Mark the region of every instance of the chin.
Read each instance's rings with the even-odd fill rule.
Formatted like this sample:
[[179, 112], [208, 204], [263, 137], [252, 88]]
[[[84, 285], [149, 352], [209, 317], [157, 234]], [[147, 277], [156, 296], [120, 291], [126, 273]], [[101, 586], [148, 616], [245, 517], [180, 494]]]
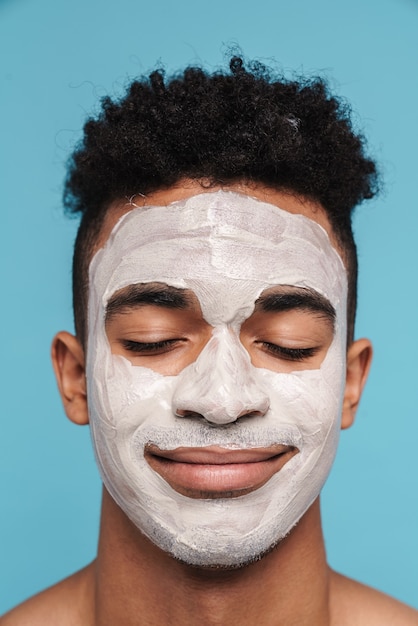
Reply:
[[[280, 547], [280, 546], [292, 532], [294, 528], [284, 537], [277, 540], [267, 548], [257, 554], [252, 555], [249, 557], [244, 557], [241, 561], [237, 559], [234, 563], [214, 562], [210, 564], [201, 562], [197, 562], [197, 559], [192, 560], [179, 557], [173, 554], [168, 553], [174, 560], [194, 570], [204, 572], [224, 571], [224, 572], [241, 570], [263, 559]], [[202, 561], [208, 558], [206, 554], [201, 556]]]

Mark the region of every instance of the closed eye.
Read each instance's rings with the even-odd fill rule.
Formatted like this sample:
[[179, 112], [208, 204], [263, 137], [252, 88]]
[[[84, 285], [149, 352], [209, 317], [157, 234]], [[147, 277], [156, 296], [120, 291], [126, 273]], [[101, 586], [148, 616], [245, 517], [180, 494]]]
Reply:
[[258, 342], [263, 348], [267, 352], [278, 358], [290, 361], [303, 361], [316, 355], [319, 349], [318, 347], [302, 348], [293, 348], [281, 346], [269, 342], [263, 341]]
[[142, 355], [158, 355], [166, 353], [176, 348], [178, 344], [185, 341], [185, 340], [177, 338], [153, 342], [139, 342], [131, 340], [122, 340], [121, 343], [126, 350], [130, 352]]

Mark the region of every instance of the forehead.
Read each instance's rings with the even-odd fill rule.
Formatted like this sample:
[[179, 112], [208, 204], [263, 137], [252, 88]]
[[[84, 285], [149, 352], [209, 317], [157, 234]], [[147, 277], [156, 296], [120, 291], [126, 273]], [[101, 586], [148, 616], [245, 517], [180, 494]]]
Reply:
[[104, 248], [97, 253], [91, 265], [90, 282], [103, 306], [116, 291], [131, 284], [159, 281], [175, 287], [191, 289], [196, 294], [204, 309], [216, 310], [223, 320], [231, 319], [256, 300], [262, 291], [272, 286], [284, 284], [314, 289], [337, 306], [345, 290], [345, 272], [341, 259], [332, 245], [324, 229], [315, 222], [300, 214], [296, 215], [249, 196], [230, 191], [220, 191], [213, 193], [201, 194], [164, 206], [137, 207], [123, 216], [112, 232]]
[[95, 252], [104, 246], [109, 237], [111, 232], [121, 217], [128, 213], [136, 207], [164, 206], [205, 193], [215, 193], [222, 190], [231, 191], [257, 199], [263, 202], [280, 208], [292, 214], [303, 215], [321, 226], [326, 231], [331, 243], [344, 259], [344, 253], [329, 221], [326, 212], [319, 202], [304, 197], [294, 192], [283, 190], [278, 190], [257, 182], [249, 183], [241, 181], [230, 183], [224, 187], [219, 185], [205, 186], [205, 181], [200, 181], [188, 179], [183, 179], [170, 188], [158, 190], [146, 195], [135, 195], [128, 202], [126, 199], [113, 202], [106, 212], [94, 250]]

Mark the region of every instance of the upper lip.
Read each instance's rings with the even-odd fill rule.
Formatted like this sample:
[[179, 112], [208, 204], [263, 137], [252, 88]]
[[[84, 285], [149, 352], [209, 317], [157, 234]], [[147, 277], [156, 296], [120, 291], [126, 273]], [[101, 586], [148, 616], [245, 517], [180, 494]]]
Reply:
[[223, 465], [232, 464], [255, 463], [262, 462], [282, 454], [295, 451], [295, 446], [278, 444], [266, 447], [239, 449], [224, 448], [216, 445], [204, 447], [180, 447], [170, 450], [161, 449], [156, 445], [150, 443], [146, 445], [145, 452], [154, 456], [163, 458], [174, 462], [207, 465]]

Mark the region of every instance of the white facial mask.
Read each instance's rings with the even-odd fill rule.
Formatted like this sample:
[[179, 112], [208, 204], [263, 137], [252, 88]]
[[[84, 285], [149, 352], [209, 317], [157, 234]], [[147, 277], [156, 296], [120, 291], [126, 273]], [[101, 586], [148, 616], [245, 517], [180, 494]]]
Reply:
[[[259, 557], [288, 534], [319, 494], [332, 464], [337, 447], [345, 377], [346, 303], [347, 286], [344, 265], [325, 232], [316, 222], [241, 194], [222, 191], [198, 195], [165, 207], [135, 208], [118, 221], [105, 247], [95, 255], [90, 268], [87, 373], [91, 426], [96, 455], [105, 486], [122, 510], [153, 543], [180, 560], [198, 566], [239, 566]], [[164, 376], [111, 353], [105, 330], [106, 303], [116, 291], [131, 284], [155, 282], [192, 290], [198, 298], [205, 319], [215, 330], [196, 361], [174, 376]], [[265, 289], [279, 285], [292, 285], [315, 290], [328, 299], [336, 310], [335, 335], [320, 369], [281, 373], [254, 367], [239, 339], [240, 326], [253, 312], [255, 301]], [[144, 459], [144, 446], [150, 442], [162, 449], [219, 445], [225, 448], [244, 449], [282, 444], [295, 446], [300, 451], [262, 487], [240, 497], [206, 500], [190, 498], [175, 491]], [[206, 419], [176, 417], [176, 411], [183, 408], [202, 414]], [[236, 419], [245, 411], [258, 411], [260, 416]]]

